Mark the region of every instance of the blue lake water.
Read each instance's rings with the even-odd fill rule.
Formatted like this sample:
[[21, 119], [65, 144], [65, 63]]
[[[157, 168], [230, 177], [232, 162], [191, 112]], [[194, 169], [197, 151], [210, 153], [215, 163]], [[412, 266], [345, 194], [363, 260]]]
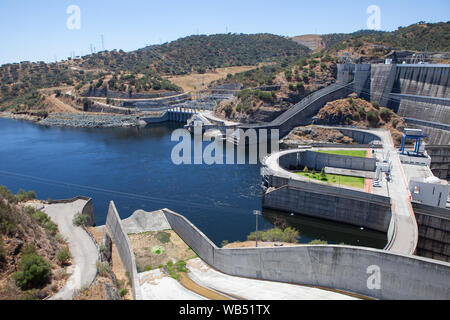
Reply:
[[[5, 119], [0, 119], [0, 183], [16, 193], [20, 189], [35, 190], [40, 199], [63, 199], [81, 195], [92, 197], [97, 226], [105, 223], [109, 201], [114, 200], [121, 217], [126, 219], [137, 209], [152, 211], [166, 207], [185, 216], [218, 245], [224, 240], [233, 241], [244, 241], [247, 235], [255, 229], [255, 218], [252, 210], [261, 210], [261, 186], [260, 165], [174, 165], [171, 159], [172, 148], [178, 143], [171, 141], [171, 133], [182, 125], [175, 123], [169, 123], [142, 128], [88, 129], [45, 127], [30, 122]], [[260, 229], [273, 228], [274, 216], [297, 228], [301, 235], [300, 242], [307, 243], [314, 239], [320, 239], [335, 243], [369, 246], [383, 248], [387, 239], [384, 234], [346, 225], [298, 216], [292, 217], [288, 215], [266, 210], [259, 222]]]

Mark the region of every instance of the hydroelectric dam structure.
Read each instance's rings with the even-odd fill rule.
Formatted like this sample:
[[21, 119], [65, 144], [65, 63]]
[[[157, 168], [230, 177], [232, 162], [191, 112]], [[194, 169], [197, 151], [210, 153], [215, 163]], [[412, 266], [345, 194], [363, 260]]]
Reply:
[[428, 135], [428, 145], [450, 145], [450, 101], [449, 78], [450, 65], [372, 64], [339, 64], [337, 82], [312, 94], [299, 102], [271, 122], [254, 124], [245, 124], [238, 127], [244, 131], [250, 129], [258, 130], [267, 129], [270, 134], [270, 129], [278, 129], [280, 138], [287, 135], [294, 127], [311, 124], [315, 115], [326, 103], [347, 97], [351, 93], [356, 92], [360, 97], [372, 102], [378, 102], [381, 106], [389, 108], [405, 119], [408, 126], [421, 129]]
[[381, 106], [389, 108], [405, 119], [409, 127], [421, 129], [428, 135], [428, 144], [435, 145], [450, 145], [450, 96], [449, 81], [450, 65], [438, 64], [340, 64], [338, 68], [338, 83], [353, 83], [353, 91], [363, 98], [371, 102], [378, 102]]

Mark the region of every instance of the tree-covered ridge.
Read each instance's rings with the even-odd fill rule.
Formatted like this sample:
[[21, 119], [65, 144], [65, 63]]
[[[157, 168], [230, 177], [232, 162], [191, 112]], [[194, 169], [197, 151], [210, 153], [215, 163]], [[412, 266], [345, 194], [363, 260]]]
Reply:
[[191, 36], [158, 46], [151, 46], [128, 53], [122, 51], [104, 52], [84, 58], [81, 65], [86, 68], [99, 67], [113, 71], [127, 70], [138, 73], [142, 73], [149, 70], [161, 75], [181, 75], [196, 72], [202, 73], [216, 68], [233, 66], [254, 65], [282, 57], [301, 56], [308, 53], [309, 49], [283, 37], [269, 34], [218, 34], [209, 36], [203, 35]]
[[74, 86], [77, 91], [82, 88], [93, 87], [128, 92], [143, 92], [163, 90], [172, 91], [180, 91], [181, 89], [160, 76], [188, 74], [194, 72], [203, 73], [220, 67], [252, 65], [281, 58], [292, 58], [304, 55], [310, 50], [283, 37], [267, 34], [219, 34], [209, 36], [203, 35], [186, 37], [166, 44], [151, 46], [127, 53], [123, 51], [105, 51], [83, 57], [75, 60], [71, 59], [57, 63], [48, 63], [40, 62], [36, 63], [24, 62], [0, 66], [0, 106], [2, 110], [13, 109], [17, 111], [25, 109], [42, 102], [38, 90], [63, 86]]
[[369, 43], [403, 50], [422, 51], [432, 51], [437, 52], [450, 51], [450, 21], [446, 22], [434, 23], [427, 23], [421, 22], [405, 27], [401, 27], [397, 30], [392, 32], [365, 30], [358, 31], [350, 34], [332, 34], [321, 36], [327, 49], [341, 50], [350, 46], [361, 45], [364, 43]]
[[36, 63], [22, 62], [23, 63], [8, 64], [0, 66], [0, 105], [4, 104], [25, 95], [35, 92], [39, 89], [67, 85], [71, 86], [81, 81], [91, 81], [99, 75], [93, 72], [86, 72], [82, 70], [73, 70], [63, 63], [55, 63], [47, 64], [43, 62]]

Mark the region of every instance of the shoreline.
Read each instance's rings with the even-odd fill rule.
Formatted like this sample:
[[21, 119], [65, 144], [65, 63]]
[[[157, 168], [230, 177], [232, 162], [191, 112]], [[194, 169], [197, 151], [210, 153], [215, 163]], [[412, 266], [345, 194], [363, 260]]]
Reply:
[[105, 114], [89, 114], [85, 113], [81, 114], [63, 113], [54, 113], [43, 119], [39, 117], [25, 114], [16, 114], [5, 112], [0, 112], [0, 118], [16, 120], [23, 120], [30, 121], [43, 126], [59, 127], [82, 128], [119, 128], [136, 127], [136, 117], [127, 115]]

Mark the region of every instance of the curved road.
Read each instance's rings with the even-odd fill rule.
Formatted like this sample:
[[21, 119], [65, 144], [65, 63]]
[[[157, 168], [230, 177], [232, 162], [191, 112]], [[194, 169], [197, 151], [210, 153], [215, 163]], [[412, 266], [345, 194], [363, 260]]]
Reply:
[[97, 248], [90, 236], [80, 227], [74, 226], [72, 221], [76, 214], [82, 211], [87, 201], [83, 200], [78, 200], [71, 203], [45, 205], [43, 210], [58, 226], [60, 234], [65, 238], [69, 245], [70, 251], [72, 255], [73, 267], [73, 273], [68, 280], [65, 286], [55, 295], [50, 300], [72, 300], [75, 291], [86, 285], [90, 286], [95, 279], [97, 272], [96, 264], [98, 259], [98, 253]]

